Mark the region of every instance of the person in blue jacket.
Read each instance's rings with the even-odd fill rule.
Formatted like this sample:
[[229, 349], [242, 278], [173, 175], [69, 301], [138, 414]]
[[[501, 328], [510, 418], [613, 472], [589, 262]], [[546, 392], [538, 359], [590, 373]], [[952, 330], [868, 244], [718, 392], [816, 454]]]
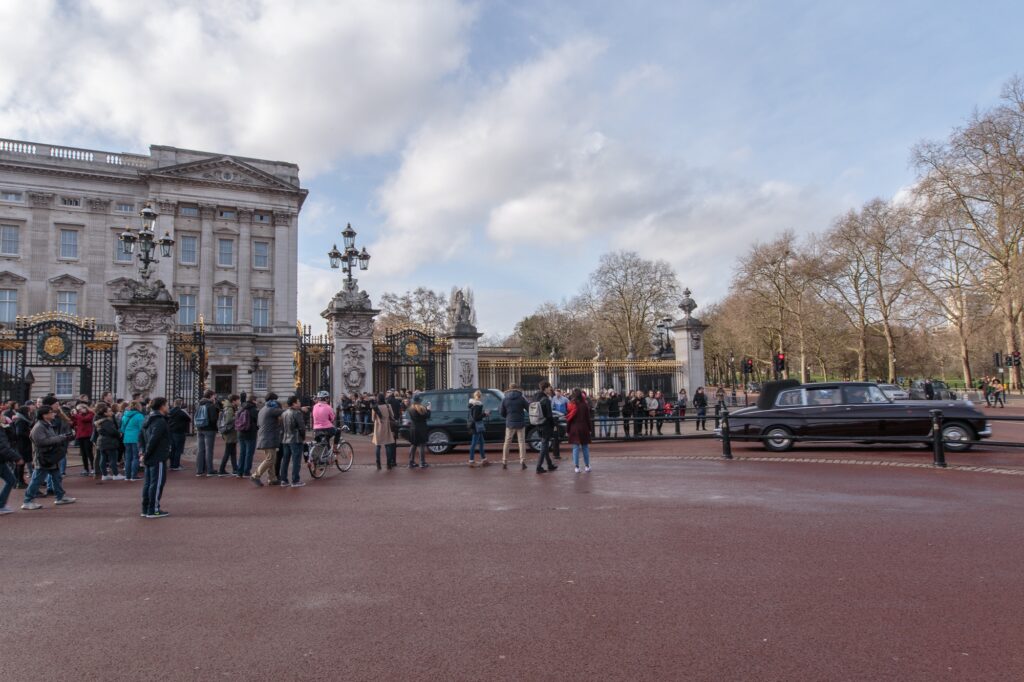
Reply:
[[132, 402], [122, 417], [120, 428], [125, 449], [125, 460], [124, 465], [125, 479], [129, 481], [139, 480], [139, 441], [144, 419], [141, 409], [137, 402]]

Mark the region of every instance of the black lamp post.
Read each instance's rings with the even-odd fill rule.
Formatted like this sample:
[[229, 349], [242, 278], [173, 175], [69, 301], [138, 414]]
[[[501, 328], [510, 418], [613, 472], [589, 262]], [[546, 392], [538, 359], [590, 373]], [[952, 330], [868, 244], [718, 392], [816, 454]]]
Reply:
[[249, 370], [249, 374], [253, 374], [259, 370], [260, 364], [260, 359], [257, 355], [252, 358], [251, 365]]
[[659, 359], [663, 358], [672, 352], [672, 342], [671, 327], [673, 319], [669, 317], [665, 317], [656, 324], [656, 328], [658, 331], [659, 347]]
[[353, 271], [356, 266], [362, 271], [366, 271], [371, 257], [365, 247], [360, 251], [355, 245], [356, 232], [349, 223], [342, 232], [344, 252], [339, 251], [336, 243], [328, 254], [331, 268], [336, 269], [341, 267], [346, 274], [346, 282], [350, 289], [354, 284]]
[[142, 265], [139, 271], [141, 279], [147, 284], [151, 274], [150, 265], [160, 262], [156, 256], [156, 249], [160, 248], [160, 255], [165, 258], [170, 258], [174, 242], [167, 231], [163, 237], [157, 239], [155, 230], [158, 215], [148, 202], [140, 212], [142, 220], [142, 227], [137, 234], [129, 227], [118, 237], [123, 253], [128, 254], [134, 254], [138, 245], [138, 257]]

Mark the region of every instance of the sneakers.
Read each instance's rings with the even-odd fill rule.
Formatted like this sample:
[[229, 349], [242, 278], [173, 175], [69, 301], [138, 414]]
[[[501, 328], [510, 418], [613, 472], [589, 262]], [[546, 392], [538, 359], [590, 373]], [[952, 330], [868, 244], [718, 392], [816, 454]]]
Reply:
[[4, 515], [14, 513], [14, 510], [6, 506], [2, 507], [0, 507], [0, 515]]
[[103, 475], [101, 478], [102, 481], [107, 481], [114, 480], [112, 476], [108, 475]]
[[158, 510], [154, 512], [144, 516], [150, 519], [159, 518], [163, 518], [169, 516], [169, 512], [161, 510]]
[[37, 510], [42, 508], [41, 504], [33, 502], [25, 502], [21, 507], [22, 510]]
[[584, 470], [586, 474], [591, 472], [591, 470], [590, 466], [586, 466]]
[[182, 471], [183, 469], [183, 467], [179, 466], [175, 467], [170, 467], [169, 471]]
[[489, 466], [490, 464], [486, 457], [482, 457], [480, 461], [480, 466]]
[[285, 480], [280, 480], [279, 482], [279, 486], [282, 487], [288, 487], [290, 484]]
[[300, 481], [299, 482], [293, 483], [289, 486], [294, 488], [303, 487], [306, 485], [304, 482]]
[[580, 473], [580, 469], [579, 467], [575, 467], [574, 470], [576, 474]]
[[53, 502], [55, 506], [66, 505], [76, 503], [77, 499], [73, 497], [64, 497]]
[[474, 468], [478, 465], [472, 460], [471, 459], [468, 463], [468, 465], [470, 468]]
[[92, 472], [88, 470], [83, 470], [85, 471], [80, 472], [79, 476], [84, 477], [88, 477], [92, 475]]
[[126, 477], [123, 475], [114, 475], [111, 480], [120, 481], [126, 480]]
[[263, 487], [263, 485], [262, 481], [254, 476], [250, 476], [249, 479], [251, 483], [257, 487]]

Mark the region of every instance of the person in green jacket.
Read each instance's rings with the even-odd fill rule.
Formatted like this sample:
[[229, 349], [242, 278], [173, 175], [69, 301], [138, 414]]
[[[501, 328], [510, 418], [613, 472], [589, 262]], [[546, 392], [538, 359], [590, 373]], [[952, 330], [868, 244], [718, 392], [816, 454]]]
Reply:
[[140, 406], [138, 402], [132, 402], [121, 418], [120, 428], [125, 448], [125, 458], [124, 467], [126, 480], [131, 481], [140, 480], [138, 475], [139, 469], [139, 441], [144, 419]]

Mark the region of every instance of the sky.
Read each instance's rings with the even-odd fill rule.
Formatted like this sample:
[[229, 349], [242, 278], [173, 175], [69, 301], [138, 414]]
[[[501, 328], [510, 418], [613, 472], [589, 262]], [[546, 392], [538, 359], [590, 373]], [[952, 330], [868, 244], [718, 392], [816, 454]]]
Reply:
[[310, 194], [299, 218], [299, 317], [313, 325], [342, 280], [325, 256], [348, 222], [373, 256], [360, 282], [376, 302], [384, 291], [469, 286], [474, 290], [480, 331], [500, 337], [543, 302], [569, 298], [581, 288], [603, 252], [623, 248], [668, 261], [703, 306], [726, 295], [737, 255], [789, 228], [799, 234], [824, 230], [837, 215], [874, 197], [892, 197], [915, 180], [909, 152], [918, 140], [944, 138], [976, 109], [993, 105], [1005, 80], [1024, 71], [1024, 41], [1018, 40], [1024, 9], [1020, 2], [858, 1], [741, 0], [597, 2], [495, 1], [187, 0], [0, 0], [0, 137], [144, 154], [151, 143], [295, 162]]

